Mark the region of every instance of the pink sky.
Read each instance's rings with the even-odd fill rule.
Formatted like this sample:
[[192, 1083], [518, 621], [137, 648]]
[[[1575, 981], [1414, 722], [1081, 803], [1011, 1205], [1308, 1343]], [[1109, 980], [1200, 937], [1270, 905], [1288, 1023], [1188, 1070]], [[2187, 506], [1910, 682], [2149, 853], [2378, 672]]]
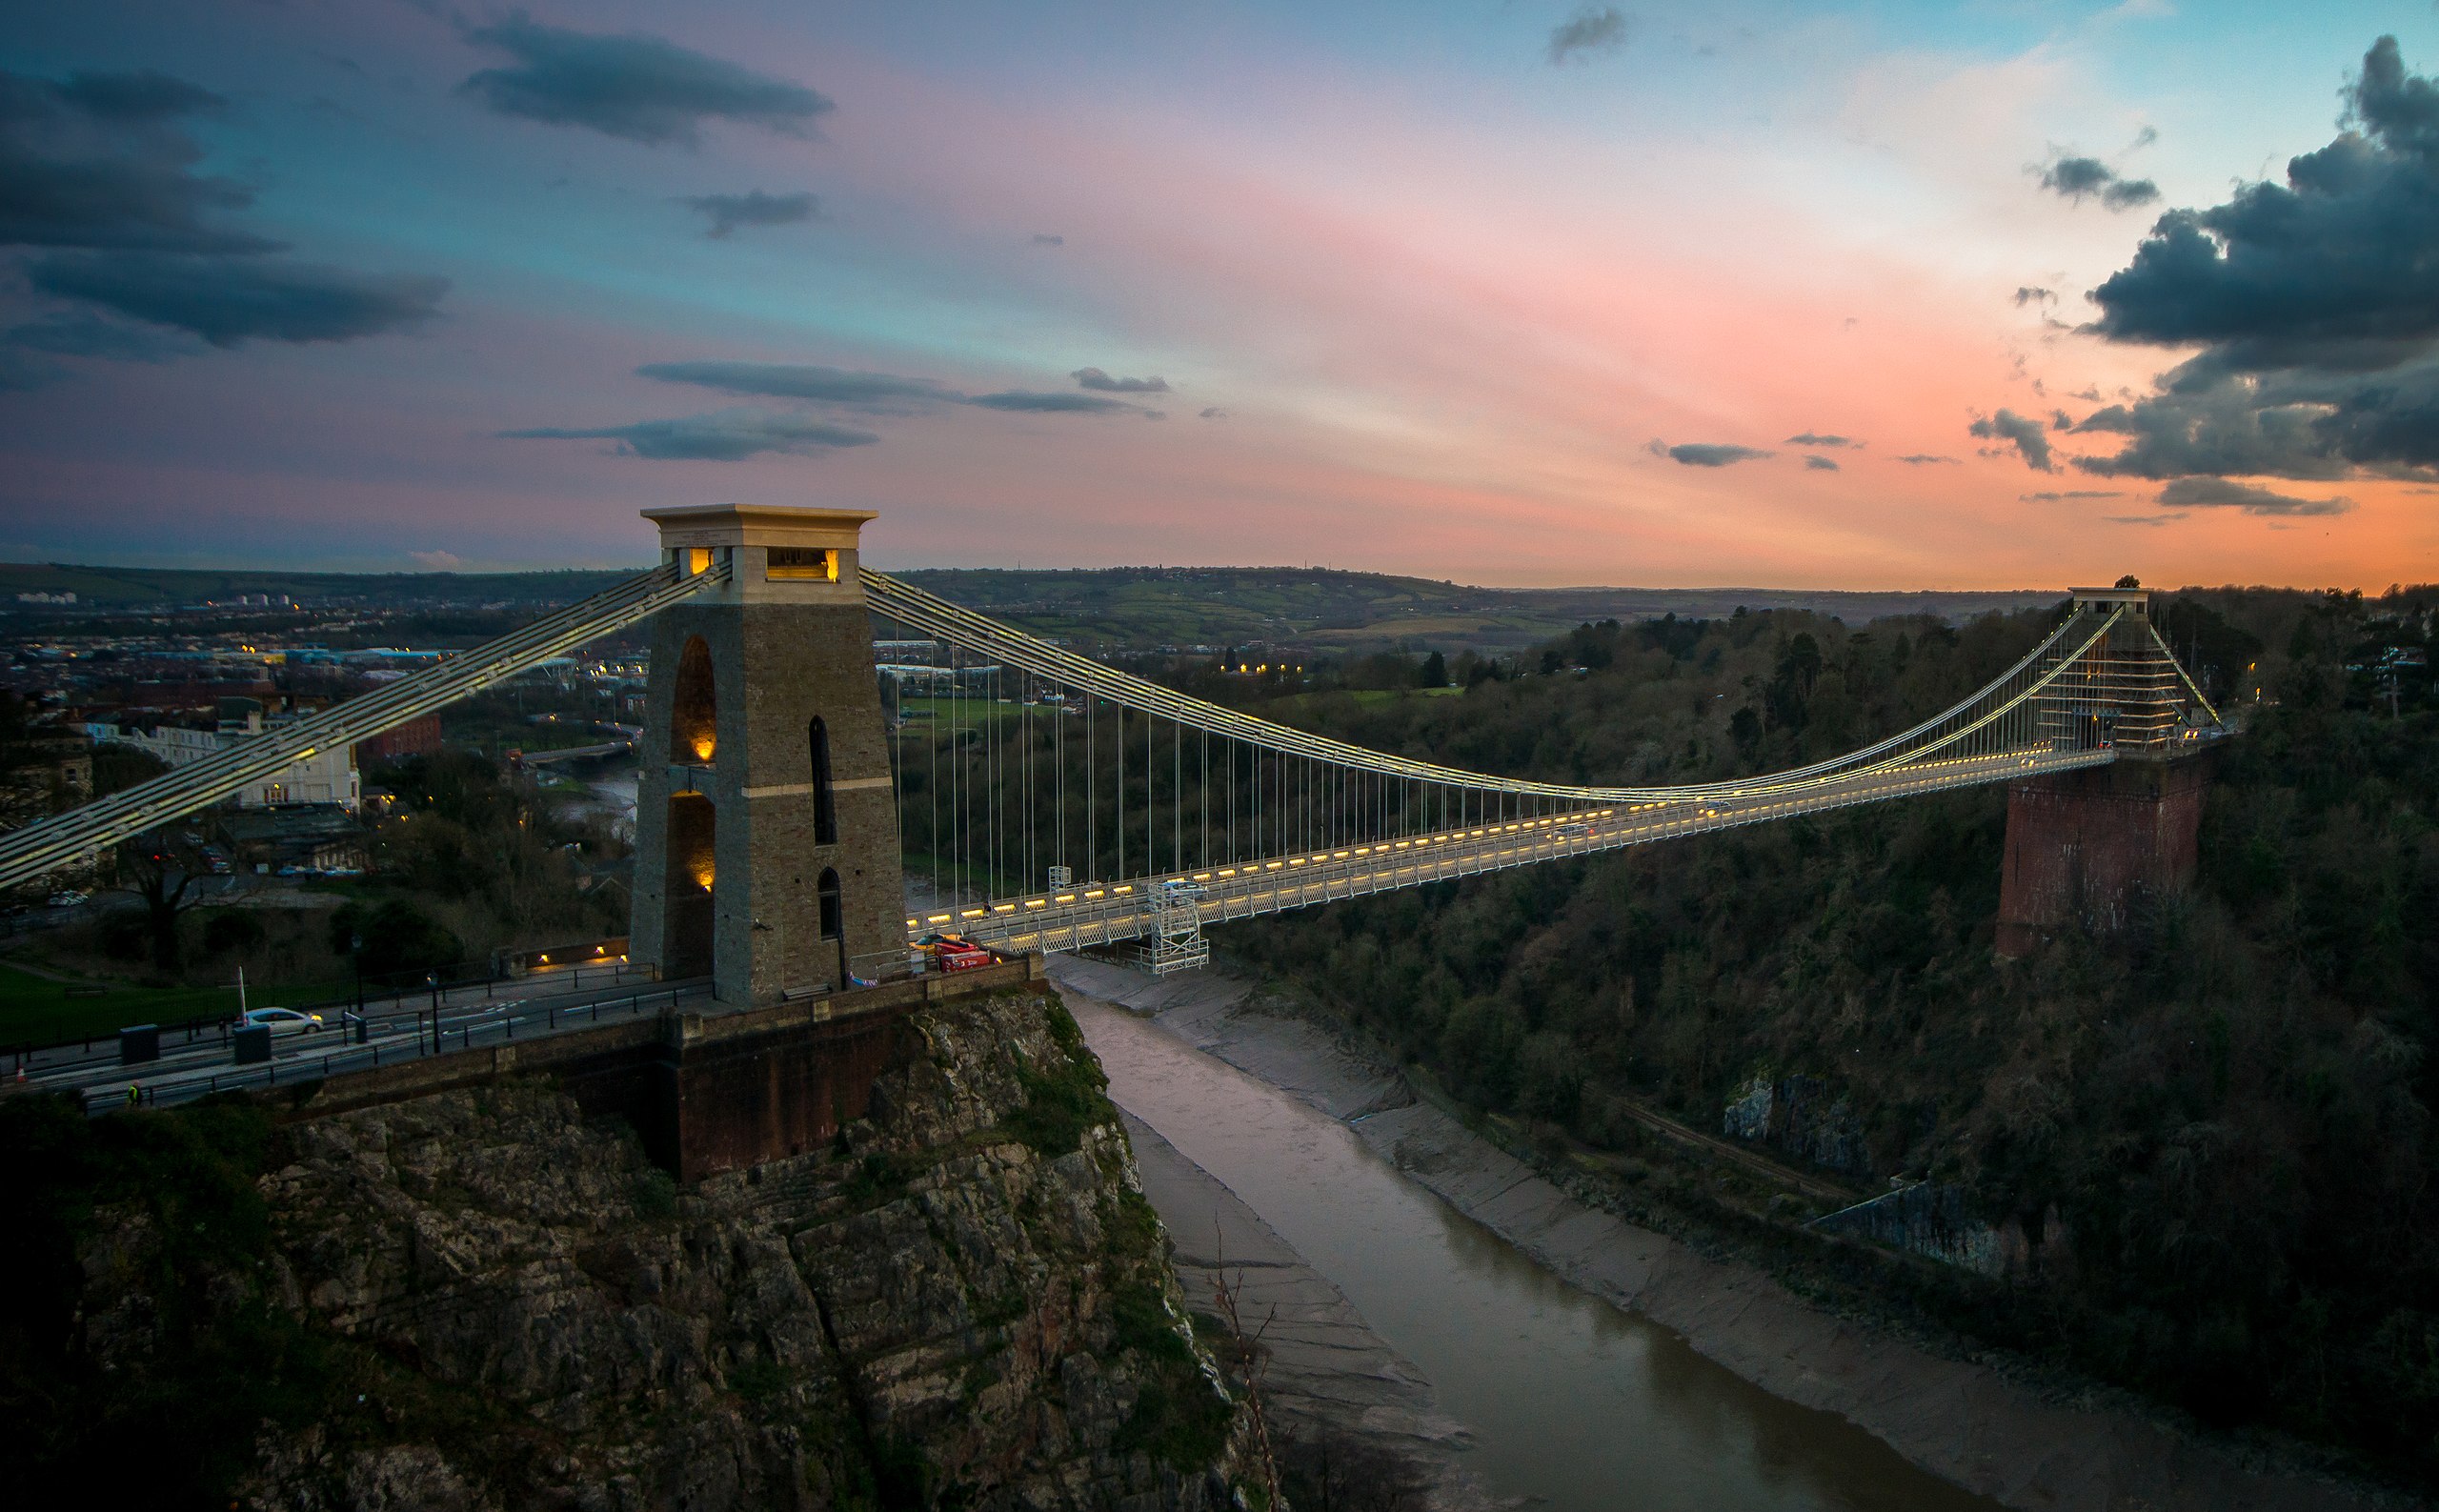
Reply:
[[[971, 33], [955, 46], [874, 17], [737, 5], [677, 19], [645, 6], [534, 19], [589, 32], [643, 31], [835, 99], [809, 137], [710, 120], [691, 149], [483, 111], [454, 85], [498, 55], [400, 8], [337, 6], [314, 16], [243, 17], [204, 36], [169, 10], [139, 30], [54, 17], [8, 64], [50, 78], [77, 69], [168, 69], [234, 102], [193, 130], [215, 168], [260, 185], [249, 222], [322, 262], [448, 276], [437, 317], [355, 341], [185, 349], [159, 362], [68, 360], [59, 378], [0, 396], [0, 550], [53, 559], [510, 566], [635, 561], [650, 549], [636, 509], [716, 498], [877, 508], [871, 554], [884, 564], [1315, 563], [1489, 583], [1986, 588], [2114, 579], [2380, 587], [2439, 575], [2439, 509], [2409, 479], [2252, 480], [2292, 498], [2351, 500], [2333, 515], [2156, 506], [2160, 482], [2087, 476], [2070, 459], [2115, 451], [2117, 435], [2056, 434], [2057, 472], [1966, 430], [2001, 408], [2039, 417], [2139, 393], [2187, 353], [2075, 333], [2098, 312], [2080, 295], [2127, 264], [2161, 207], [2216, 203], [2230, 180], [2329, 139], [2334, 88], [2378, 27], [2410, 26], [2372, 16], [2306, 49], [2206, 19], [2059, 7], [2008, 26], [1930, 22], [1916, 35], [1818, 10], [1746, 37], [1693, 19], [1631, 30], [1618, 53], [1556, 67], [1480, 17], [1383, 44], [1252, 10], [1139, 19], [1086, 49]], [[1001, 413], [949, 402], [830, 416], [880, 437], [873, 445], [670, 460], [607, 438], [510, 439], [502, 431], [614, 429], [735, 409], [801, 409], [636, 375], [645, 363], [805, 364], [934, 379], [953, 393], [1076, 393], [1075, 369], [1166, 379], [1141, 413]], [[2036, 169], [2071, 149], [2156, 179], [2163, 200], [2127, 214], [2043, 192]], [[748, 190], [817, 192], [820, 217], [708, 239], [676, 199]], [[2278, 89], [2244, 111], [2188, 75], [2211, 48]], [[1712, 468], [1664, 454], [1687, 443], [1771, 453]]]

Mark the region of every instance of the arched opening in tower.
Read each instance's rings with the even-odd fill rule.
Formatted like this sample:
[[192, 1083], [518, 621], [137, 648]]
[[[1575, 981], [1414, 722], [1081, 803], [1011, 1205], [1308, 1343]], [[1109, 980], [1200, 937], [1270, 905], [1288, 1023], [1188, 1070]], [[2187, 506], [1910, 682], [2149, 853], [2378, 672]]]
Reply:
[[666, 978], [696, 977], [712, 971], [714, 939], [714, 886], [716, 878], [716, 814], [713, 801], [698, 792], [673, 794], [669, 802], [664, 886], [666, 935], [662, 970]]
[[672, 746], [668, 759], [675, 764], [709, 764], [716, 751], [716, 707], [713, 666], [706, 642], [699, 635], [688, 638], [680, 655], [674, 688], [671, 719]]

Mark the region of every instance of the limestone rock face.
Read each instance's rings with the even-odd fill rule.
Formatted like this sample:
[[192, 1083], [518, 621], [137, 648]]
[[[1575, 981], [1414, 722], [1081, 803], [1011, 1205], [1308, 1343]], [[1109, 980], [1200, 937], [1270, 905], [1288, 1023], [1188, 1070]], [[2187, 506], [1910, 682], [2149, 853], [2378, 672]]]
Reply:
[[[271, 1213], [270, 1300], [333, 1340], [330, 1403], [310, 1421], [265, 1424], [239, 1499], [269, 1509], [756, 1509], [920, 1506], [1207, 1512], [1239, 1504], [1240, 1418], [1195, 1338], [1099, 1072], [1055, 996], [1023, 992], [929, 1007], [908, 1018], [868, 1119], [846, 1129], [836, 1147], [679, 1188], [648, 1162], [623, 1124], [588, 1121], [546, 1081], [508, 1081], [291, 1124], [260, 1186]], [[124, 1354], [140, 1358], [145, 1307], [91, 1297]], [[89, 1261], [89, 1279], [130, 1271], [119, 1254], [145, 1238], [122, 1226]]]

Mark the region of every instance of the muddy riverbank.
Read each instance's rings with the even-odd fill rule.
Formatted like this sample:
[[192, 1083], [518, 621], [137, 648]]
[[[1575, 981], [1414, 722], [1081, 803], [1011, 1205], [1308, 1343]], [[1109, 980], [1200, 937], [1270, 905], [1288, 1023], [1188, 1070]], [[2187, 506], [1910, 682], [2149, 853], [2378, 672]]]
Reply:
[[[1942, 1480], [2009, 1507], [2108, 1509], [2342, 1509], [2384, 1504], [2351, 1489], [2248, 1463], [2230, 1448], [2196, 1440], [2131, 1411], [2059, 1404], [1995, 1366], [1946, 1358], [1813, 1308], [1758, 1269], [1708, 1259], [1684, 1244], [1585, 1206], [1439, 1111], [1418, 1101], [1396, 1073], [1350, 1053], [1310, 1023], [1248, 1007], [1249, 985], [1212, 974], [1160, 982], [1098, 962], [1056, 959], [1053, 975], [1066, 990], [1151, 1015], [1159, 1028], [1339, 1121], [1400, 1170], [1581, 1291], [1663, 1325], [1703, 1356], [1783, 1401], [1836, 1415]], [[1437, 1379], [1442, 1408], [1461, 1421], [1445, 1379]]]

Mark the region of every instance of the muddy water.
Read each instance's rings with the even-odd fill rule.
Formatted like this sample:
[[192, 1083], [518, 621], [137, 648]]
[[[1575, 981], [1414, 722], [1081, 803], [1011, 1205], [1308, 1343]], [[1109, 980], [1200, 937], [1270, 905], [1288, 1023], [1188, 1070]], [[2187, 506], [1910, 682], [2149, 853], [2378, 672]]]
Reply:
[[1912, 1467], [1884, 1444], [1843, 1420], [1772, 1398], [1701, 1357], [1672, 1333], [1570, 1287], [1414, 1183], [1332, 1119], [1123, 1012], [1070, 995], [1090, 1042], [1109, 1072], [1113, 1098], [1236, 1193], [1347, 1296], [1375, 1330], [1434, 1381], [1441, 1410], [1471, 1431], [1471, 1467], [1495, 1494], [1563, 1512], [1767, 1512], [1848, 1508], [1893, 1512], [1958, 1512], [1997, 1506]]

